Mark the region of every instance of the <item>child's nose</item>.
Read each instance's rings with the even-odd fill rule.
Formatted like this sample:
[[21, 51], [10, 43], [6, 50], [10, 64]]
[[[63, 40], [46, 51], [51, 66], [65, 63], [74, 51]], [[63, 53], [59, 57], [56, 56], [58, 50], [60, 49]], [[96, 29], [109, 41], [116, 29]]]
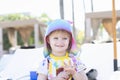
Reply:
[[58, 40], [59, 43], [63, 43], [65, 41], [61, 39]]

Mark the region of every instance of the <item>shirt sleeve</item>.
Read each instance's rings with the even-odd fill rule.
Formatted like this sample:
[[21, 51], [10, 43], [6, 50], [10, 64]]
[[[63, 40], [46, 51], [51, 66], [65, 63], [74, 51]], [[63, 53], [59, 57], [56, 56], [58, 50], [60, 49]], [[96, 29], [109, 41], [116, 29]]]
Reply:
[[76, 61], [75, 64], [76, 62], [76, 68], [77, 72], [84, 71], [86, 68], [85, 64], [82, 63], [79, 57], [75, 57]]
[[48, 74], [48, 69], [47, 71], [48, 67], [48, 63], [47, 59], [45, 59], [41, 62], [40, 62], [37, 72], [38, 73], [40, 73], [46, 75]]

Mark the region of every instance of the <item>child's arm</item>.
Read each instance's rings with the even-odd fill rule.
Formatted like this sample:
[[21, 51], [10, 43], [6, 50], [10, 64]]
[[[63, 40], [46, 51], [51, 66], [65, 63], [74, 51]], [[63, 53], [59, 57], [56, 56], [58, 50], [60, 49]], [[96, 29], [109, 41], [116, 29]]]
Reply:
[[39, 72], [37, 79], [38, 80], [47, 80], [47, 76], [43, 74], [40, 74]]
[[38, 76], [37, 75], [37, 80], [47, 80], [48, 76], [47, 78], [48, 68], [47, 70], [48, 64], [47, 59], [44, 59], [44, 60], [40, 62], [37, 72]]

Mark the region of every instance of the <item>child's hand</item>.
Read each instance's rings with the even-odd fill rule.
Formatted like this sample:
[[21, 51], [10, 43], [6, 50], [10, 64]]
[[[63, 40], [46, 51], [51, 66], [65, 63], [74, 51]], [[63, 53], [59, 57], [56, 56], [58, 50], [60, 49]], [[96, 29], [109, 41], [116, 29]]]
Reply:
[[64, 65], [64, 71], [70, 73], [68, 74], [74, 75], [76, 72], [76, 65], [72, 65], [70, 61], [69, 64], [64, 63], [65, 67]]
[[70, 74], [67, 72], [64, 71], [60, 72], [57, 76], [57, 80], [68, 80]]

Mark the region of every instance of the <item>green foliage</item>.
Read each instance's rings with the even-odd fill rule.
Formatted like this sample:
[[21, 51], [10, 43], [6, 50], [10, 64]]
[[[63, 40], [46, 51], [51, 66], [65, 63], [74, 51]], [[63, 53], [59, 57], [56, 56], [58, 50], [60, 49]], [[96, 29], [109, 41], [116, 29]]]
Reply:
[[45, 23], [49, 21], [51, 21], [51, 20], [47, 14], [44, 13], [43, 12], [39, 18], [40, 20], [41, 21]]
[[27, 20], [33, 18], [29, 15], [22, 14], [18, 13], [14, 13], [16, 14], [11, 14], [0, 16], [0, 21], [9, 21], [22, 20]]
[[80, 46], [83, 42], [84, 38], [84, 31], [79, 31], [77, 37], [76, 35], [77, 46], [80, 47]]
[[[10, 50], [8, 49], [12, 46], [11, 45], [8, 38], [8, 34], [6, 29], [4, 29], [3, 32], [3, 46], [4, 44], [3, 49], [6, 50]], [[19, 33], [17, 33], [17, 37], [18, 35], [17, 39], [18, 45], [23, 45], [23, 42]]]
[[17, 44], [23, 46], [24, 44], [21, 37], [19, 33], [17, 31]]
[[4, 50], [8, 50], [11, 46], [8, 38], [7, 31], [8, 30], [3, 29], [3, 46], [4, 44], [3, 48]]
[[31, 36], [29, 39], [29, 43], [28, 41], [29, 45], [33, 45], [34, 43], [34, 31], [32, 31]]
[[[35, 19], [35, 18], [29, 15], [25, 14], [15, 13], [16, 14], [12, 14], [4, 15], [0, 16], [0, 21], [9, 21], [22, 20], [26, 20], [34, 18]], [[11, 46], [8, 38], [7, 31], [8, 30], [3, 30], [3, 44], [4, 50], [9, 50], [9, 49]], [[52, 20], [46, 15], [48, 14], [43, 13], [40, 17], [36, 18], [37, 19], [38, 19], [44, 23], [48, 23], [46, 22], [50, 21]], [[24, 44], [19, 33], [17, 33], [17, 44], [21, 46], [24, 46]], [[28, 41], [29, 45], [33, 45], [34, 43], [34, 32], [33, 33], [32, 31], [31, 36], [29, 39], [29, 43]], [[43, 42], [40, 41], [39, 43], [41, 44]]]

